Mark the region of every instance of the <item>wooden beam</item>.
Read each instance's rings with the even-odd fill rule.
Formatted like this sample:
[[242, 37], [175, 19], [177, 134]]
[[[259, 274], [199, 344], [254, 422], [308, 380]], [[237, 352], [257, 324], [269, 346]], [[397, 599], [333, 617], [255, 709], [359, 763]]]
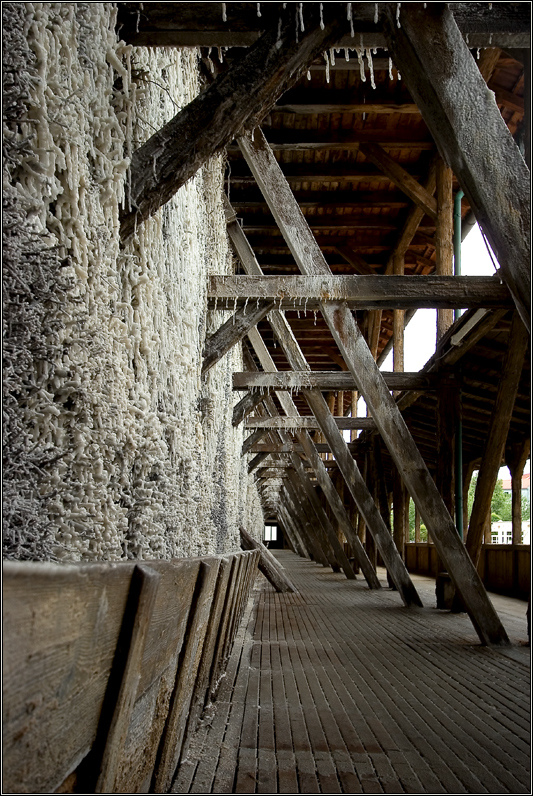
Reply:
[[505, 460], [511, 474], [512, 496], [512, 544], [517, 545], [522, 544], [522, 481], [523, 473], [526, 462], [530, 455], [530, 439], [526, 438], [509, 446], [505, 452]]
[[[307, 371], [279, 371], [275, 373], [257, 372], [234, 372], [233, 377], [233, 389], [272, 390], [319, 389], [323, 391], [338, 391], [359, 390], [351, 371]], [[398, 390], [436, 390], [440, 380], [436, 374], [429, 375], [409, 372], [381, 372], [389, 389]], [[345, 418], [355, 421], [362, 418]]]
[[508, 353], [504, 364], [496, 398], [493, 408], [490, 426], [478, 476], [475, 495], [466, 542], [466, 547], [473, 562], [477, 566], [483, 541], [484, 528], [490, 519], [490, 506], [500, 467], [504, 456], [505, 446], [517, 391], [523, 368], [528, 345], [528, 334], [520, 318], [515, 312], [509, 342]]
[[[355, 130], [349, 131], [340, 130], [324, 132], [311, 129], [279, 129], [265, 127], [264, 133], [273, 151], [284, 151], [359, 150], [361, 145], [375, 143], [388, 150], [408, 149], [421, 152], [426, 151], [434, 151], [434, 143], [428, 139], [427, 134], [424, 130], [419, 131], [393, 132], [385, 130], [370, 132], [359, 131]], [[235, 144], [231, 144], [227, 146], [229, 152], [235, 151]]]
[[385, 5], [382, 18], [390, 50], [445, 160], [453, 170], [500, 264], [502, 276], [508, 285], [524, 323], [529, 331], [530, 295], [530, 178], [529, 171], [476, 65], [446, 4], [432, 3], [424, 10], [417, 2], [405, 5], [401, 28], [397, 27], [392, 9]]
[[343, 571], [348, 580], [356, 580], [356, 575], [339, 540], [331, 521], [325, 512], [316, 493], [315, 489], [311, 483], [308, 476], [298, 455], [294, 453], [289, 455], [295, 471], [299, 477], [311, 504], [324, 531], [327, 540], [333, 551], [336, 561]]
[[273, 555], [262, 543], [255, 540], [246, 530], [243, 526], [239, 526], [241, 541], [241, 545], [244, 550], [259, 550], [259, 556], [258, 568], [272, 585], [276, 592], [285, 593], [295, 593], [297, 590], [285, 573], [283, 569]]
[[366, 158], [372, 162], [385, 173], [387, 177], [430, 217], [436, 220], [437, 214], [437, 203], [433, 195], [414, 179], [410, 175], [400, 164], [395, 161], [376, 143], [368, 143], [366, 144], [361, 144], [359, 149]]
[[[186, 3], [138, 3], [120, 2], [116, 29], [123, 40], [137, 46], [165, 46], [246, 47], [253, 43], [264, 30], [277, 24], [279, 13], [279, 3], [264, 3], [261, 7], [261, 17], [257, 16], [255, 4], [228, 3], [225, 22], [222, 18], [220, 4], [206, 2]], [[462, 34], [468, 36], [470, 47], [502, 46], [506, 48], [528, 47], [530, 24], [527, 3], [495, 3], [491, 9], [490, 4], [454, 3], [452, 9]], [[359, 68], [353, 52], [355, 45], [365, 48], [387, 46], [379, 23], [374, 23], [375, 3], [358, 3], [352, 10], [356, 39], [351, 37], [344, 7], [338, 13], [344, 19], [345, 28], [331, 46], [352, 49], [352, 57], [349, 63], [338, 55], [335, 67], [346, 68], [351, 65]], [[389, 68], [387, 59], [374, 59], [374, 68]], [[309, 6], [304, 6], [305, 28], [309, 23]], [[325, 68], [324, 58], [320, 58], [321, 68]]]
[[[482, 643], [508, 644], [507, 635], [487, 595], [483, 584], [469, 558], [423, 460], [394, 402], [347, 305], [341, 302], [335, 304], [322, 304], [321, 311], [348, 366], [356, 381], [407, 488], [418, 506], [439, 553], [463, 601]], [[241, 137], [239, 144], [302, 273], [306, 275], [330, 276], [330, 271], [264, 137], [256, 132], [255, 138]], [[331, 416], [323, 411], [323, 398], [320, 392], [308, 390], [304, 394], [315, 416], [319, 415], [322, 429], [332, 447], [336, 444], [335, 456], [340, 468], [346, 467], [348, 488], [359, 473]], [[384, 558], [387, 567], [400, 593], [410, 588], [406, 582], [398, 584], [398, 576], [406, 570], [390, 537], [384, 530], [396, 557], [392, 572]], [[303, 366], [288, 353], [293, 343], [289, 338], [282, 345], [292, 368]], [[279, 329], [274, 329], [281, 343]], [[363, 505], [358, 505], [363, 514]]]
[[[436, 275], [441, 276], [453, 276], [453, 201], [452, 186], [453, 174], [440, 157], [437, 163], [437, 172], [436, 176], [437, 186], [437, 197], [438, 213], [435, 236], [436, 252]], [[449, 309], [438, 309], [437, 314], [437, 344], [453, 323], [453, 311]]]
[[[342, 208], [361, 209], [371, 207], [383, 207], [400, 209], [406, 207], [409, 203], [405, 194], [399, 191], [383, 191], [330, 190], [302, 190], [295, 193], [295, 197], [302, 208], [323, 208], [325, 212]], [[238, 189], [232, 185], [231, 192], [232, 204], [238, 216], [248, 209], [257, 209], [266, 210], [267, 206], [259, 191], [245, 187]], [[318, 181], [321, 179], [315, 175], [312, 181]]]
[[[294, 430], [299, 429], [316, 430], [321, 429], [318, 420], [314, 417], [305, 417], [301, 415], [288, 417], [280, 416], [272, 418], [245, 418], [245, 428], [263, 429], [268, 430], [274, 429], [285, 430]], [[338, 429], [367, 429], [374, 430], [377, 426], [371, 418], [333, 418]]]
[[319, 455], [318, 449], [307, 433], [297, 432], [297, 436], [304, 451], [316, 474], [318, 482], [339, 524], [339, 528], [343, 533], [349, 543], [357, 563], [363, 574], [370, 589], [380, 589], [381, 585], [376, 573], [360, 541], [347, 513], [344, 505], [327, 472], [323, 462]]
[[[290, 162], [280, 164], [288, 182], [338, 182], [342, 180], [353, 183], [377, 181], [384, 185], [389, 185], [390, 181], [381, 170], [377, 170], [373, 165], [366, 162], [348, 163], [341, 166], [337, 163], [315, 163], [311, 164]], [[250, 185], [256, 188], [254, 177], [250, 173], [244, 161], [231, 159], [231, 171], [229, 178], [231, 185], [237, 184], [242, 187]], [[419, 179], [420, 175], [418, 164], [406, 164], [405, 168], [414, 179]]]
[[202, 375], [212, 368], [231, 348], [243, 339], [249, 330], [263, 319], [274, 306], [274, 301], [255, 302], [249, 307], [243, 306], [213, 334], [206, 340], [203, 354]]
[[365, 113], [388, 114], [394, 113], [411, 114], [420, 114], [415, 103], [406, 101], [395, 102], [389, 95], [373, 92], [368, 98], [368, 102], [363, 102], [359, 92], [340, 90], [293, 89], [281, 97], [273, 108], [272, 112], [304, 114], [337, 113]]
[[402, 309], [417, 308], [512, 307], [513, 303], [508, 290], [497, 277], [451, 276], [438, 276], [430, 275], [416, 278], [400, 275], [364, 275], [334, 276], [330, 273], [327, 279], [319, 275], [261, 276], [210, 276], [208, 283], [209, 307], [228, 300], [240, 306], [248, 302], [250, 317], [253, 310], [253, 302], [269, 301], [276, 304], [278, 309], [303, 311], [316, 308], [322, 301], [347, 301], [352, 309]]
[[261, 439], [268, 434], [268, 429], [264, 428], [262, 429], [258, 429], [244, 440], [243, 445], [241, 451], [241, 455], [244, 455], [249, 452], [252, 447]]
[[372, 267], [368, 264], [364, 258], [359, 255], [350, 245], [340, 245], [335, 247], [337, 252], [352, 266], [357, 274], [362, 275], [369, 275], [373, 276], [375, 273]]
[[239, 425], [264, 399], [265, 393], [260, 391], [256, 392], [252, 391], [246, 394], [234, 407], [232, 415], [232, 425], [235, 427]]
[[[324, 29], [321, 29], [319, 9], [313, 5], [308, 9], [305, 32], [298, 33], [291, 9], [278, 12], [282, 22], [268, 30], [228, 69], [133, 154], [126, 184], [127, 197], [120, 223], [121, 239], [126, 239], [133, 233], [137, 225], [153, 214], [174, 195], [177, 191], [204, 163], [230, 143], [241, 130], [255, 128], [280, 95], [296, 82], [316, 57], [337, 42], [347, 22], [325, 5], [324, 11]], [[138, 11], [145, 13], [144, 7]]]
[[[343, 507], [339, 505], [339, 498], [332, 486], [331, 481], [320, 458], [317, 453], [312, 442], [306, 433], [300, 433], [299, 438], [307, 444], [306, 449], [318, 480], [330, 505], [345, 534], [351, 541], [354, 555], [365, 577], [370, 588], [378, 588], [379, 582], [358, 539], [352, 539], [351, 527]], [[228, 202], [226, 202], [226, 212], [229, 234], [238, 252], [245, 269], [257, 273], [262, 273], [240, 227], [235, 221], [235, 217]], [[264, 367], [275, 371], [275, 367], [256, 329], [250, 336], [256, 353]], [[278, 395], [280, 400], [286, 412], [291, 416], [297, 416], [297, 410], [289, 396], [285, 395]], [[337, 555], [343, 560], [343, 551]], [[282, 315], [278, 316], [286, 323]], [[286, 444], [290, 441], [285, 437]]]

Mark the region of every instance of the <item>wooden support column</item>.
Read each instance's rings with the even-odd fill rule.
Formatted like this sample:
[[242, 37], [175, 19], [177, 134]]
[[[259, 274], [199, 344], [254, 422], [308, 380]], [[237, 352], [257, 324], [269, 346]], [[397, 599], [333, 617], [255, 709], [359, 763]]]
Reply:
[[291, 479], [285, 478], [284, 485], [287, 497], [286, 502], [287, 512], [298, 529], [302, 542], [310, 557], [323, 566], [328, 567], [329, 563], [313, 532], [299, 497], [295, 491]]
[[[404, 336], [405, 310], [395, 310], [393, 312], [393, 368], [394, 372], [404, 372]], [[399, 253], [394, 256], [393, 265], [393, 275], [404, 275], [404, 255]]]
[[468, 501], [468, 494], [474, 471], [476, 468], [474, 461], [470, 461], [469, 463], [463, 466], [463, 493], [464, 497], [463, 504], [463, 519], [464, 541], [466, 542], [468, 531], [469, 520]]
[[421, 542], [421, 521], [420, 514], [418, 510], [415, 505], [415, 542]]
[[340, 571], [340, 566], [336, 559], [333, 549], [322, 524], [322, 515], [319, 515], [318, 503], [311, 502], [310, 494], [307, 488], [307, 481], [301, 478], [301, 474], [292, 469], [287, 469], [287, 477], [293, 488], [293, 494], [298, 501], [307, 520], [308, 535], [311, 535], [321, 549], [325, 562], [325, 566], [329, 566], [335, 571]]
[[522, 544], [522, 478], [525, 464], [530, 454], [530, 440], [526, 439], [507, 448], [505, 452], [505, 460], [511, 474], [512, 492], [512, 544], [517, 545]]
[[528, 344], [528, 334], [518, 314], [514, 313], [509, 340], [508, 352], [504, 364], [492, 413], [490, 426], [479, 472], [466, 543], [466, 547], [473, 562], [477, 567], [483, 541], [485, 528], [490, 519], [490, 508], [493, 493], [504, 454], [505, 445]]
[[[351, 391], [351, 417], [353, 418], [357, 417], [357, 405], [359, 397], [358, 391]], [[357, 439], [357, 430], [352, 430], [350, 434], [350, 441], [352, 442]]]
[[443, 377], [440, 383], [437, 401], [437, 473], [436, 480], [438, 490], [449, 513], [452, 518], [455, 514], [455, 441], [457, 424], [458, 394], [457, 385], [453, 377]]
[[295, 471], [299, 477], [312, 507], [323, 530], [326, 542], [330, 550], [334, 557], [333, 562], [344, 571], [344, 573], [348, 579], [355, 579], [355, 574], [337, 536], [334, 528], [322, 505], [318, 496], [305, 471], [298, 454], [294, 453], [290, 457]]
[[[427, 527], [467, 610], [482, 643], [509, 644], [507, 635], [490, 601], [480, 578], [468, 556], [424, 462], [394, 402], [347, 305], [342, 302], [322, 303], [320, 308], [344, 359], [363, 395], [378, 429], [394, 460], [410, 493], [417, 504]], [[310, 275], [332, 275], [330, 270], [275, 158], [262, 133], [256, 129], [254, 140], [247, 136], [239, 139], [239, 145], [301, 272]], [[325, 411], [322, 395], [304, 389], [304, 395], [330, 445], [345, 480], [377, 541], [383, 559], [403, 599], [419, 602], [419, 598], [395, 546], [383, 523], [367, 519], [377, 514], [374, 504], [367, 504], [367, 491], [354, 461], [329, 412]], [[293, 343], [288, 338], [284, 343], [284, 351], [296, 354]], [[303, 366], [288, 358], [292, 368], [299, 369]]]
[[310, 554], [303, 540], [297, 527], [286, 506], [286, 502], [289, 499], [285, 496], [284, 487], [280, 492], [280, 500], [278, 508], [280, 516], [296, 550], [299, 555], [305, 558], [311, 558]]
[[455, 174], [500, 264], [502, 276], [509, 288], [524, 323], [529, 331], [531, 294], [530, 281], [530, 176], [529, 171], [498, 109], [493, 94], [487, 87], [446, 3], [429, 3], [425, 9], [420, 3], [407, 3], [402, 9], [401, 28], [397, 26], [393, 4], [384, 4], [380, 16], [389, 50], [441, 153]]
[[[440, 157], [437, 162], [436, 186], [438, 212], [437, 216], [435, 240], [436, 244], [436, 275], [441, 276], [453, 276], [453, 202], [452, 181], [453, 175], [451, 170]], [[453, 309], [437, 309], [437, 344], [453, 323]]]
[[[409, 535], [408, 530], [408, 509], [409, 497], [406, 491], [397, 468], [393, 468], [393, 536], [395, 544], [403, 560], [405, 560], [405, 545], [408, 540]], [[406, 513], [407, 515], [407, 527], [406, 524]]]

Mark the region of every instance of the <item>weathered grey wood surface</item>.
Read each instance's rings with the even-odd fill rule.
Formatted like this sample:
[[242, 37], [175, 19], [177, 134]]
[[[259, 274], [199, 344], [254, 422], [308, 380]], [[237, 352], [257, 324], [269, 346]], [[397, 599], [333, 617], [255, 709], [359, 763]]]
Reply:
[[202, 649], [202, 654], [192, 695], [184, 738], [180, 753], [181, 760], [186, 756], [191, 736], [195, 731], [205, 705], [211, 670], [214, 664], [214, 657], [221, 619], [226, 600], [232, 565], [232, 556], [221, 557], [217, 577], [217, 581], [211, 607], [208, 624]]
[[126, 189], [128, 195], [120, 226], [121, 238], [126, 239], [133, 233], [136, 226], [152, 215], [175, 194], [178, 189], [210, 158], [232, 141], [239, 132], [256, 126], [283, 92], [295, 83], [315, 58], [338, 41], [346, 25], [346, 20], [333, 12], [329, 3], [324, 8], [325, 27], [321, 30], [318, 6], [313, 6], [308, 9], [305, 32], [297, 33], [291, 8], [281, 14], [282, 23], [279, 29], [277, 22], [228, 69], [133, 154]]
[[365, 274], [349, 276], [330, 276], [326, 279], [317, 275], [301, 276], [213, 276], [209, 278], [208, 293], [211, 307], [223, 308], [225, 300], [242, 305], [248, 300], [250, 309], [258, 301], [274, 301], [278, 309], [304, 312], [316, 309], [320, 302], [343, 300], [355, 309], [421, 308], [512, 307], [512, 300], [508, 290], [497, 277], [453, 276], [440, 276], [428, 275], [423, 277]]
[[[255, 372], [233, 372], [233, 390], [250, 389], [259, 391], [267, 389], [271, 390], [318, 389], [322, 391], [337, 391], [359, 390], [352, 374], [348, 371], [279, 371], [275, 373]], [[389, 389], [400, 390], [429, 390], [438, 388], [439, 379], [432, 375], [419, 374], [414, 372], [381, 372]]]
[[[322, 304], [321, 311], [348, 366], [360, 388], [380, 432], [410, 493], [418, 508], [461, 597], [482, 643], [507, 644], [508, 639], [502, 624], [487, 596], [485, 589], [461, 541], [423, 460], [392, 398], [353, 316], [345, 303]], [[329, 275], [330, 270], [297, 204], [273, 154], [264, 138], [256, 134], [254, 141], [245, 136], [238, 141], [248, 164], [258, 183], [300, 270], [307, 275]], [[322, 430], [331, 445], [340, 449], [334, 453], [340, 468], [346, 467], [346, 482], [350, 488], [353, 478], [360, 475], [344, 443], [339, 445], [339, 431], [332, 423], [330, 413], [324, 412], [322, 395], [317, 391], [305, 391], [305, 396], [315, 415], [321, 414]], [[393, 543], [385, 564], [399, 591], [405, 595], [416, 593]], [[359, 495], [353, 495], [363, 515], [360, 488]], [[299, 368], [303, 365], [288, 358], [292, 367]], [[288, 345], [295, 345], [287, 334], [286, 355]]]
[[[134, 612], [133, 617], [124, 616], [125, 622], [133, 620], [130, 638], [124, 640], [128, 645], [127, 658], [121, 676], [120, 684], [103, 752], [99, 776], [96, 784], [95, 793], [117, 793], [124, 792], [118, 783], [125, 763], [125, 748], [142, 675], [143, 661], [156, 601], [158, 588], [161, 580], [159, 573], [143, 564], [137, 564], [132, 577], [133, 604], [126, 609]], [[138, 789], [133, 782], [130, 789], [135, 793]]]
[[437, 202], [433, 195], [428, 191], [421, 184], [411, 177], [405, 168], [395, 161], [378, 145], [374, 143], [360, 145], [360, 150], [364, 155], [366, 159], [374, 163], [399, 188], [417, 205], [428, 215], [434, 219], [437, 217]]
[[149, 563], [159, 575], [160, 580], [140, 667], [138, 687], [126, 732], [121, 756], [116, 765], [112, 784], [99, 792], [125, 793], [142, 792], [149, 788], [161, 736], [164, 730], [171, 696], [174, 688], [180, 652], [184, 641], [189, 614], [193, 607], [194, 594], [200, 567], [200, 559], [183, 559], [172, 562], [154, 561]]
[[188, 713], [192, 698], [216, 587], [220, 562], [218, 558], [205, 559], [201, 560], [192, 609], [189, 615], [182, 652], [179, 659], [173, 691], [163, 734], [160, 742], [151, 790], [155, 793], [165, 793], [169, 791], [179, 759]]
[[13, 793], [40, 793], [53, 792], [89, 752], [96, 738], [99, 719], [121, 627], [135, 564], [64, 566], [49, 564], [4, 561], [3, 567], [3, 790]]
[[431, 3], [426, 10], [416, 3], [405, 4], [401, 28], [397, 27], [392, 8], [385, 4], [381, 16], [390, 51], [437, 144], [442, 155], [455, 174], [500, 264], [502, 276], [508, 285], [524, 323], [529, 331], [531, 294], [530, 277], [530, 175], [528, 169], [468, 48], [463, 39], [451, 12], [444, 3]]
[[[175, 691], [173, 718], [177, 717], [178, 743], [193, 691], [195, 696], [194, 719], [203, 703], [212, 668], [217, 667], [217, 678], [223, 673], [224, 659], [214, 656], [217, 639], [222, 639], [222, 652], [229, 646], [252, 582], [257, 553], [235, 553], [233, 559], [249, 558], [237, 584], [230, 581], [230, 561], [218, 557], [132, 563], [73, 565], [4, 562], [4, 688], [3, 711], [4, 735], [3, 788], [5, 792], [73, 792], [148, 792], [169, 710], [171, 693]], [[215, 580], [219, 585], [216, 607], [211, 605]], [[228, 603], [228, 582], [239, 598]], [[232, 622], [220, 627], [223, 607]], [[198, 569], [209, 570], [208, 576], [197, 584]], [[214, 577], [220, 563], [222, 578]], [[203, 638], [209, 641], [204, 656]], [[203, 668], [198, 667], [201, 652]]]
[[252, 303], [249, 307], [243, 307], [238, 310], [233, 317], [229, 319], [212, 335], [206, 341], [203, 353], [202, 374], [204, 374], [212, 367], [235, 345], [245, 336], [249, 329], [263, 319], [274, 305], [273, 301]]
[[[262, 271], [242, 230], [236, 221], [236, 217], [228, 200], [225, 200], [225, 210], [229, 234], [245, 270], [248, 274], [261, 275]], [[319, 456], [313, 457], [315, 473], [337, 519], [346, 526], [350, 525], [349, 519], [343, 516], [339, 519], [345, 512], [339, 512], [339, 502], [333, 494], [329, 477], [325, 471], [324, 465], [319, 463]], [[287, 321], [279, 312], [273, 311], [269, 316], [269, 320], [280, 341], [290, 337], [293, 345], [295, 361], [299, 367], [308, 367], [305, 359], [290, 331]], [[346, 527], [354, 556], [364, 575], [370, 588], [376, 588], [375, 572], [359, 539], [353, 537]], [[265, 371], [276, 372], [276, 367], [257, 329], [252, 329], [248, 335], [257, 356]], [[279, 393], [278, 398], [289, 419], [298, 418], [299, 414], [291, 398], [283, 393]], [[411, 599], [411, 590], [406, 586], [402, 593], [407, 602]], [[406, 579], [403, 573], [397, 577], [402, 584]], [[308, 437], [307, 444], [313, 446], [312, 441]], [[352, 422], [358, 420], [353, 417]], [[347, 445], [342, 441], [343, 447]], [[394, 557], [392, 550], [390, 554]]]
[[498, 473], [504, 457], [505, 446], [519, 383], [530, 338], [525, 327], [515, 312], [509, 338], [509, 347], [504, 363], [492, 412], [490, 427], [479, 471], [466, 542], [466, 548], [475, 565], [479, 562], [485, 527], [490, 520], [491, 500], [498, 477]]
[[[296, 415], [286, 417], [282, 416], [271, 418], [253, 418], [247, 417], [244, 422], [246, 428], [269, 429], [304, 429], [313, 430], [320, 429], [319, 421], [315, 417], [311, 417]], [[375, 422], [370, 418], [342, 418], [336, 417], [334, 420], [338, 429], [372, 429], [376, 428]]]
[[271, 584], [277, 592], [296, 592], [296, 589], [276, 560], [265, 546], [265, 545], [257, 541], [240, 525], [241, 544], [245, 550], [257, 550], [259, 553], [259, 561], [258, 565], [259, 569]]
[[[119, 3], [118, 25], [121, 38], [138, 46], [160, 46], [249, 47], [266, 28], [277, 25], [279, 12], [276, 3], [261, 4], [261, 17], [257, 16], [255, 4], [227, 3], [227, 21], [223, 22], [220, 5], [213, 3], [182, 3], [176, 4], [152, 2], [148, 3]], [[451, 7], [462, 34], [469, 37], [470, 47], [530, 47], [528, 3], [452, 3]], [[379, 24], [374, 23], [375, 3], [357, 3], [352, 10], [357, 47], [386, 47], [386, 41]], [[354, 40], [351, 36], [349, 22], [334, 46], [354, 48]], [[336, 12], [346, 21], [346, 5], [338, 3]], [[336, 68], [347, 68], [358, 62], [353, 58], [349, 64], [337, 63]], [[308, 26], [308, 11], [304, 4], [304, 21]], [[387, 59], [378, 59], [384, 62], [379, 68], [388, 69]], [[323, 58], [320, 67], [325, 68]]]

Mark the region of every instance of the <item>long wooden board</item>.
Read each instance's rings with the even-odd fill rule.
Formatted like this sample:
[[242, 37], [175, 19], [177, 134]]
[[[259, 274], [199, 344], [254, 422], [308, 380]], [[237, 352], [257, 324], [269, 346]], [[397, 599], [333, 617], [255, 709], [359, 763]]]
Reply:
[[187, 717], [192, 698], [210, 615], [218, 577], [220, 558], [205, 558], [201, 561], [192, 610], [189, 615], [183, 648], [179, 659], [173, 691], [163, 735], [160, 742], [156, 766], [153, 776], [152, 791], [156, 793], [168, 793], [179, 761], [181, 748], [186, 727]]
[[3, 569], [3, 790], [12, 793], [40, 793], [53, 792], [89, 752], [96, 738], [100, 714], [121, 628], [135, 564], [60, 565], [5, 561]]
[[195, 589], [201, 563], [199, 559], [180, 559], [172, 562], [164, 561], [154, 561], [149, 564], [159, 573], [160, 581], [141, 664], [137, 693], [124, 742], [121, 758], [116, 767], [112, 787], [99, 792], [125, 793], [142, 792], [148, 790], [176, 679], [179, 657], [185, 636], [189, 614], [193, 607]]
[[508, 289], [497, 277], [433, 275], [418, 277], [399, 275], [370, 275], [330, 276], [326, 279], [316, 274], [302, 276], [250, 276], [246, 275], [228, 276], [213, 276], [209, 277], [208, 292], [211, 307], [224, 308], [226, 301], [230, 302], [229, 308], [249, 302], [249, 312], [255, 311], [256, 302], [270, 301], [276, 303], [278, 309], [303, 312], [317, 309], [320, 302], [346, 300], [352, 309], [468, 308], [472, 307], [483, 308], [512, 307], [513, 303]]

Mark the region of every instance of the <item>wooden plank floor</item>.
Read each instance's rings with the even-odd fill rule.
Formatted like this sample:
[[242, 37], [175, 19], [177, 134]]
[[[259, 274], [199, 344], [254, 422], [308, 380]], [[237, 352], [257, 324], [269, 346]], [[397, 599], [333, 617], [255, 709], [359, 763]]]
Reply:
[[[433, 608], [405, 609], [397, 593], [388, 589], [384, 570], [378, 571], [384, 588], [380, 593], [369, 591], [361, 577], [354, 583], [324, 567], [284, 551], [273, 551], [299, 590], [299, 594], [277, 594], [261, 576], [250, 599], [216, 703], [210, 706], [173, 783], [172, 793], [530, 793], [529, 686], [530, 663], [524, 602], [491, 595], [514, 646], [505, 650], [481, 648], [469, 618]], [[416, 575], [412, 577], [426, 607], [435, 605], [434, 581]]]

